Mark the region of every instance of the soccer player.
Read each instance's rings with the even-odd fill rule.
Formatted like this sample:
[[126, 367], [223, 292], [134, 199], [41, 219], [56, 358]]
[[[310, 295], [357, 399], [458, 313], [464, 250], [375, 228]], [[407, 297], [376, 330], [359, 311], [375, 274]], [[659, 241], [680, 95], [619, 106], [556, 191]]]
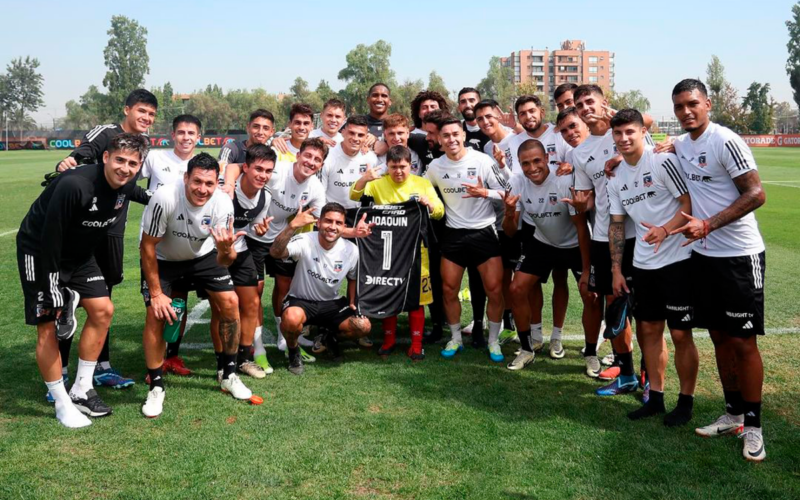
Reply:
[[333, 98], [325, 102], [320, 118], [322, 123], [320, 127], [313, 130], [308, 136], [310, 138], [321, 138], [329, 147], [333, 147], [342, 142], [344, 138], [340, 132], [346, 117], [345, 108], [345, 104], [341, 100]]
[[[641, 112], [631, 109], [622, 109], [611, 119], [612, 137], [623, 159], [607, 186], [610, 208], [609, 244], [611, 249], [613, 290], [616, 297], [634, 290], [634, 316], [637, 321], [637, 338], [643, 354], [650, 383], [649, 399], [643, 407], [627, 414], [633, 420], [664, 413], [664, 380], [668, 355], [663, 335], [666, 322], [675, 346], [675, 364], [680, 382], [680, 391], [677, 407], [664, 417], [664, 424], [669, 427], [684, 425], [692, 419], [693, 397], [697, 378], [699, 358], [691, 333], [692, 311], [690, 288], [693, 282], [689, 260], [691, 251], [682, 236], [670, 236], [671, 232], [681, 227], [692, 210], [692, 202], [676, 156], [669, 153], [656, 153], [645, 142], [646, 130]], [[625, 218], [631, 218], [636, 224], [632, 287], [628, 287], [621, 269], [626, 241]], [[616, 378], [616, 393], [634, 392], [639, 384], [634, 375]]]
[[[200, 139], [202, 127], [200, 120], [192, 115], [180, 115], [174, 118], [172, 137], [174, 148], [170, 150], [163, 149], [151, 151], [145, 160], [140, 173], [140, 177], [148, 179], [148, 190], [152, 193], [157, 191], [160, 187], [180, 180], [187, 169], [188, 161], [193, 157], [197, 143]], [[179, 354], [179, 350], [182, 338], [185, 331], [186, 319], [188, 315], [184, 315], [181, 325], [181, 331], [177, 341], [168, 344], [163, 367], [165, 372], [186, 376], [192, 373], [185, 365]], [[142, 225], [140, 229], [140, 239], [144, 228], [142, 219]], [[186, 296], [177, 296], [186, 300]]]
[[392, 103], [391, 96], [391, 91], [387, 85], [379, 82], [372, 85], [369, 90], [367, 100], [369, 111], [367, 118], [369, 133], [372, 137], [367, 139], [366, 147], [371, 148], [376, 141], [383, 141], [385, 127], [383, 121], [388, 114]]
[[457, 99], [457, 107], [459, 112], [463, 118], [463, 125], [465, 133], [466, 146], [479, 151], [484, 151], [485, 145], [489, 142], [489, 138], [476, 121], [476, 115], [475, 106], [482, 100], [478, 90], [470, 87], [465, 87], [459, 91]]
[[[414, 198], [428, 208], [431, 219], [441, 219], [444, 215], [444, 206], [429, 180], [412, 174], [411, 163], [412, 159], [411, 151], [402, 145], [393, 145], [387, 154], [386, 175], [380, 177], [377, 169], [368, 169], [360, 179], [351, 187], [350, 196], [352, 200], [373, 202], [380, 205], [387, 204], [402, 203]], [[428, 250], [423, 243], [421, 247], [421, 285], [419, 308], [408, 313], [412, 345], [407, 354], [413, 360], [424, 360], [422, 345], [424, 322], [424, 306], [432, 303], [433, 297], [430, 278]], [[383, 319], [384, 340], [378, 355], [387, 356], [394, 352], [396, 342], [397, 316]], [[390, 133], [392, 129], [387, 126], [386, 133]], [[401, 115], [390, 115], [386, 122], [393, 116]]]
[[[594, 216], [590, 257], [591, 266], [588, 287], [588, 291], [604, 297], [609, 306], [614, 300], [612, 284], [610, 248], [608, 244], [609, 208], [607, 189], [607, 179], [604, 172], [606, 162], [618, 156], [611, 132], [608, 113], [608, 105], [601, 88], [595, 85], [582, 85], [574, 90], [573, 95], [580, 118], [588, 127], [590, 134], [580, 145], [571, 152], [575, 178], [575, 185], [570, 202], [581, 213], [593, 208]], [[598, 307], [585, 333], [586, 343], [584, 350], [587, 376], [597, 379], [602, 371], [597, 354], [597, 341], [602, 320], [602, 307]], [[633, 377], [632, 336], [631, 325], [627, 322], [624, 330], [612, 342], [620, 367], [620, 376]], [[624, 230], [629, 239], [625, 245], [621, 268], [623, 274], [630, 282], [632, 268], [635, 228], [632, 219], [626, 218]], [[614, 395], [619, 387], [614, 382], [598, 390], [599, 395]]]
[[[154, 121], [158, 107], [157, 98], [149, 91], [142, 89], [136, 89], [127, 96], [123, 110], [125, 118], [119, 125], [110, 124], [97, 126], [85, 135], [81, 144], [57, 165], [57, 171], [61, 172], [81, 165], [102, 163], [103, 155], [113, 138], [122, 133], [145, 134]], [[123, 281], [124, 235], [129, 200], [126, 198], [120, 215], [108, 230], [105, 240], [96, 247], [96, 260], [111, 294], [114, 287]], [[120, 375], [110, 365], [109, 345], [110, 332], [105, 337], [105, 342], [98, 359], [95, 383], [101, 386], [106, 386], [118, 389], [134, 385], [134, 380]], [[72, 338], [59, 342], [59, 347], [63, 364], [62, 373], [67, 377], [69, 356]], [[47, 400], [53, 400], [48, 393]]]
[[425, 135], [425, 131], [422, 129], [424, 117], [429, 113], [436, 110], [440, 110], [445, 113], [449, 114], [450, 110], [446, 99], [439, 92], [426, 90], [418, 93], [412, 101], [411, 106], [411, 111], [415, 129], [411, 134], [418, 134]]
[[[275, 259], [270, 256], [270, 247], [277, 236], [297, 213], [297, 204], [302, 202], [305, 207], [313, 208], [315, 216], [325, 203], [325, 192], [316, 174], [321, 169], [328, 150], [324, 142], [318, 138], [306, 140], [301, 146], [297, 161], [293, 163], [277, 162], [267, 187], [272, 196], [267, 215], [271, 219], [268, 230], [265, 234], [259, 234], [253, 226], [248, 231], [246, 242], [255, 263], [259, 284], [259, 296], [263, 291], [265, 275], [269, 274], [275, 278], [272, 296], [272, 307], [277, 329], [277, 346], [279, 350], [286, 351], [286, 343], [280, 332], [281, 313], [283, 300], [289, 290], [295, 271], [295, 264], [288, 259]], [[302, 336], [300, 341], [310, 348], [314, 343]], [[303, 351], [300, 352], [308, 362], [313, 362], [314, 358]], [[257, 326], [256, 337], [261, 334]]]
[[[517, 154], [521, 163], [521, 172], [513, 175], [511, 179], [511, 190], [505, 196], [504, 231], [513, 238], [521, 224], [522, 250], [511, 285], [511, 299], [513, 304], [514, 316], [517, 320], [521, 349], [518, 355], [507, 367], [511, 370], [520, 370], [534, 361], [536, 351], [530, 327], [531, 305], [530, 295], [537, 283], [546, 282], [554, 269], [570, 269], [578, 282], [583, 273], [589, 271], [588, 251], [581, 253], [579, 246], [588, 250], [590, 239], [589, 229], [585, 214], [577, 214], [572, 207], [562, 200], [569, 195], [573, 176], [556, 176], [549, 166], [548, 156], [543, 143], [534, 139], [529, 139], [520, 144]], [[561, 339], [551, 339], [550, 349], [552, 358], [559, 359], [564, 357]], [[583, 293], [585, 311], [593, 307]]]
[[766, 198], [752, 153], [743, 140], [732, 131], [708, 120], [712, 106], [704, 83], [687, 78], [673, 88], [672, 96], [675, 115], [686, 132], [673, 142], [686, 177], [693, 204], [693, 213], [687, 224], [676, 230], [693, 242], [691, 259], [694, 295], [695, 326], [707, 328], [714, 344], [717, 363], [726, 403], [726, 413], [710, 425], [695, 430], [700, 436], [741, 435], [744, 439], [743, 455], [747, 460], [760, 461], [766, 457], [761, 424], [763, 365], [757, 342], [758, 336], [764, 334], [764, 296], [765, 248], [753, 212], [765, 203]]
[[343, 131], [344, 141], [330, 150], [321, 171], [321, 182], [326, 195], [327, 202], [335, 202], [349, 209], [358, 207], [359, 203], [350, 199], [350, 188], [367, 170], [375, 167], [377, 163], [377, 157], [371, 151], [366, 154], [362, 153], [362, 147], [369, 134], [368, 122], [366, 117], [357, 115], [348, 118]]
[[438, 126], [439, 142], [446, 155], [431, 162], [426, 175], [432, 185], [439, 188], [446, 208], [446, 224], [441, 243], [441, 272], [443, 284], [444, 308], [452, 337], [441, 354], [446, 358], [451, 358], [463, 349], [460, 320], [461, 310], [458, 294], [465, 267], [478, 266], [488, 300], [489, 338], [489, 350], [491, 359], [496, 362], [503, 361], [503, 356], [498, 342], [503, 311], [501, 249], [494, 225], [496, 219], [494, 210], [488, 198], [500, 198], [497, 188], [505, 191], [508, 185], [492, 158], [464, 146], [464, 134], [461, 122], [452, 117], [442, 119]]
[[[575, 107], [568, 107], [559, 113], [556, 120], [556, 125], [564, 141], [573, 149], [577, 148], [590, 134], [589, 129], [578, 114]], [[569, 150], [565, 156], [565, 162], [571, 163], [571, 154], [572, 150]]]
[[[148, 195], [134, 183], [148, 148], [147, 141], [138, 134], [122, 133], [110, 139], [101, 157], [102, 164], [89, 165], [63, 173], [54, 179], [34, 202], [21, 224], [17, 239], [17, 258], [25, 305], [26, 323], [37, 327], [36, 359], [40, 372], [55, 403], [56, 417], [60, 423], [69, 428], [86, 427], [92, 422], [82, 414], [94, 417], [110, 415], [112, 411], [100, 398], [92, 386], [98, 357], [113, 316], [114, 308], [109, 295], [109, 287], [94, 255], [98, 246], [105, 244], [107, 232], [125, 212], [128, 198], [145, 203]], [[75, 308], [82, 307], [88, 312], [79, 343], [79, 362], [75, 381], [68, 395], [63, 378], [58, 339], [71, 339], [76, 328]]]
[[219, 163], [223, 173], [224, 181], [221, 188], [232, 198], [235, 184], [241, 172], [241, 166], [245, 160], [247, 147], [257, 144], [267, 144], [275, 132], [274, 117], [270, 111], [263, 109], [257, 109], [250, 114], [247, 127], [248, 139], [244, 141], [237, 141], [226, 143], [219, 152]]
[[[327, 203], [321, 210], [317, 231], [295, 235], [297, 230], [316, 221], [313, 207], [305, 209], [302, 202], [298, 202], [299, 210], [295, 218], [284, 227], [270, 248], [270, 255], [276, 259], [290, 258], [297, 262], [297, 271], [283, 305], [281, 330], [287, 342], [289, 357], [289, 371], [297, 376], [305, 371], [297, 340], [306, 324], [333, 328], [328, 330], [324, 340], [326, 348], [338, 358], [340, 354], [338, 346], [339, 339], [356, 340], [367, 335], [371, 327], [368, 318], [356, 315], [355, 297], [356, 279], [359, 252], [355, 244], [341, 237], [345, 228], [346, 209], [337, 203]], [[343, 277], [347, 278], [348, 297], [340, 297], [338, 293]]]
[[559, 112], [561, 112], [570, 107], [574, 107], [573, 91], [579, 86], [574, 83], [563, 83], [557, 87], [554, 91], [553, 97]]
[[[403, 115], [395, 113], [387, 116], [384, 120], [384, 140], [389, 148], [396, 146], [408, 147], [408, 141], [410, 132], [408, 119]], [[418, 154], [416, 152], [409, 150], [411, 174], [421, 176], [423, 166]], [[381, 174], [386, 173], [386, 160], [387, 154], [377, 157], [377, 167]]]
[[144, 353], [151, 387], [141, 412], [148, 418], [154, 418], [162, 414], [165, 395], [162, 367], [166, 348], [162, 333], [165, 321], [171, 324], [176, 318], [171, 296], [174, 291], [186, 292], [190, 289], [199, 289], [208, 294], [212, 309], [218, 320], [220, 346], [215, 346], [215, 351], [222, 351], [220, 385], [223, 392], [230, 393], [235, 399], [246, 400], [253, 395], [235, 373], [240, 334], [239, 304], [230, 273], [227, 267], [233, 264], [238, 256], [233, 244], [241, 233], [233, 234], [234, 209], [230, 198], [218, 188], [219, 163], [205, 152], [190, 159], [183, 180], [164, 186], [156, 192], [145, 210], [144, 229], [140, 250], [143, 273], [141, 290], [147, 309], [143, 338]]

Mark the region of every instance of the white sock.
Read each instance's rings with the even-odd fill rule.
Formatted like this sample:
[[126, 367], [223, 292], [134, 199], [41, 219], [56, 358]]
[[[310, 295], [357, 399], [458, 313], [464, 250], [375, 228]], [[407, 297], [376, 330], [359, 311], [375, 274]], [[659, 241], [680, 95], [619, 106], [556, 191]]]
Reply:
[[49, 392], [53, 397], [55, 401], [56, 416], [60, 423], [69, 428], [79, 428], [91, 425], [90, 419], [84, 415], [75, 407], [64, 386], [63, 379], [52, 382], [45, 382]]
[[257, 326], [255, 330], [254, 340], [253, 344], [254, 348], [254, 355], [257, 356], [266, 354], [266, 352], [263, 341], [262, 336], [262, 326]]
[[79, 361], [76, 375], [76, 379], [70, 391], [70, 393], [82, 398], [85, 398], [89, 390], [93, 389], [93, 377], [97, 361], [87, 361], [79, 358]]
[[111, 367], [110, 362], [105, 361], [103, 362], [99, 362], [100, 368], [103, 370], [107, 370], [111, 369]]
[[543, 342], [543, 335], [542, 324], [541, 323], [537, 324], [530, 324], [531, 330], [531, 337], [533, 341], [541, 343]]
[[552, 332], [551, 335], [550, 340], [561, 340], [562, 332], [562, 328], [560, 327], [553, 326]]
[[277, 331], [277, 348], [281, 351], [287, 351], [287, 346], [286, 341], [282, 334], [281, 327], [280, 329], [281, 317], [274, 317]]
[[488, 342], [491, 346], [491, 344], [498, 343], [499, 339], [499, 335], [502, 328], [502, 322], [498, 322], [488, 321], [489, 331], [489, 335]]
[[449, 325], [450, 331], [451, 329], [452, 340], [458, 342], [459, 344], [463, 344], [462, 336], [461, 331], [461, 327], [460, 323], [456, 323], [458, 324], [453, 324]]

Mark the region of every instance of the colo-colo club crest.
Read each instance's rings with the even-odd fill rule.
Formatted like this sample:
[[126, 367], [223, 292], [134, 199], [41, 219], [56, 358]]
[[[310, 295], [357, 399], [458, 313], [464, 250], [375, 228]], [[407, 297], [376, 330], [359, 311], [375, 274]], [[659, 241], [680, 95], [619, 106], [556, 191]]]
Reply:
[[343, 261], [335, 261], [333, 268], [335, 272], [341, 272], [343, 268]]

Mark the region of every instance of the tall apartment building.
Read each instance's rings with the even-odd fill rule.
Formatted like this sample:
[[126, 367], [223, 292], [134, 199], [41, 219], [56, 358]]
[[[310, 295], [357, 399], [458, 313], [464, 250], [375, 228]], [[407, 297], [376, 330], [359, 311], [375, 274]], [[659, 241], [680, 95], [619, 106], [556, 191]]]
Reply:
[[587, 83], [597, 84], [605, 88], [614, 88], [614, 53], [607, 51], [592, 51], [586, 50], [584, 42], [580, 40], [567, 40], [561, 43], [561, 48], [554, 51], [529, 49], [511, 53], [510, 57], [501, 57], [501, 65], [513, 68], [513, 80], [515, 84], [535, 83], [540, 92], [549, 95], [553, 104], [552, 94], [555, 88], [562, 83], [570, 82], [578, 84]]

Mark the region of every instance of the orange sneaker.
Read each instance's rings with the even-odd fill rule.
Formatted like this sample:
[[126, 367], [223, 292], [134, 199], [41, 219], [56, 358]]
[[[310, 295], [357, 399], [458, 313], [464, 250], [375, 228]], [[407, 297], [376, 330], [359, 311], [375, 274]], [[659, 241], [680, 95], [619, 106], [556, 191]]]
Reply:
[[181, 357], [177, 356], [173, 356], [175, 357], [165, 358], [163, 365], [163, 369], [164, 373], [172, 373], [176, 375], [183, 376], [187, 376], [192, 374], [192, 371], [186, 367]]
[[620, 374], [620, 367], [616, 366], [612, 366], [599, 373], [598, 380], [611, 381], [617, 378]]

